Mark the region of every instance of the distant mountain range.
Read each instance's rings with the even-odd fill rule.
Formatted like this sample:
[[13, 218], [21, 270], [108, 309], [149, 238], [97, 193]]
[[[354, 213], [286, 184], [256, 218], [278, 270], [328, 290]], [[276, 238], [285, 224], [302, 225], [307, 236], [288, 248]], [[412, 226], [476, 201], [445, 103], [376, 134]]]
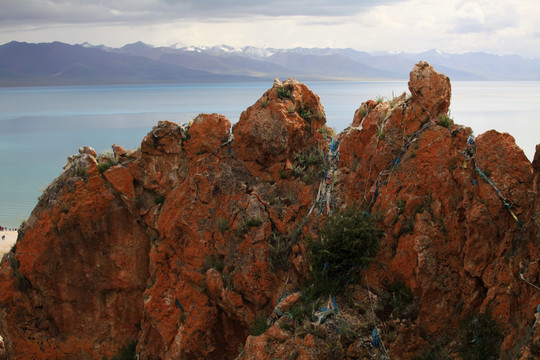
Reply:
[[419, 53], [369, 53], [351, 49], [307, 48], [282, 49], [249, 47], [235, 48], [223, 45], [211, 47], [156, 47], [140, 42], [126, 45], [120, 48], [113, 48], [88, 44], [73, 45], [57, 42], [36, 44], [17, 42], [11, 42], [0, 46], [0, 86], [68, 85], [91, 84], [183, 83], [268, 81], [278, 77], [282, 79], [292, 77], [302, 81], [312, 80], [383, 80], [406, 79], [414, 64], [423, 59], [454, 80], [540, 80], [540, 59], [527, 59], [513, 55], [498, 56], [480, 52], [460, 54], [450, 54], [435, 50]]

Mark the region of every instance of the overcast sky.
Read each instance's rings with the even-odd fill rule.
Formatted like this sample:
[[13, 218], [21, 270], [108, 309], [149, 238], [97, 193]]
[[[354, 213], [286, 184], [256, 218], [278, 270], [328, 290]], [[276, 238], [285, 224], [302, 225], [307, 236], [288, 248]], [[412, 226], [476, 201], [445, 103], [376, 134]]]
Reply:
[[117, 47], [138, 41], [160, 46], [179, 45], [214, 45], [225, 44], [236, 47], [247, 46], [288, 48], [297, 47], [348, 47], [365, 51], [391, 51], [420, 52], [436, 48], [446, 52], [459, 53], [474, 51], [483, 51], [495, 54], [512, 54], [540, 58], [540, 0], [534, 0], [268, 0], [0, 0], [0, 45], [10, 41], [43, 42], [60, 41], [73, 44], [86, 42]]

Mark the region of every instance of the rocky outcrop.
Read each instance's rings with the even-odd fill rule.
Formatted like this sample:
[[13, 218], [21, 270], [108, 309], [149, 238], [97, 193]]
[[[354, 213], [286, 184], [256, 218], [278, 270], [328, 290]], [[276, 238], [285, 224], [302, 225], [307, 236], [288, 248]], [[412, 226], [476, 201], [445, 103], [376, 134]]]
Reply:
[[[383, 353], [404, 360], [430, 351], [460, 357], [459, 331], [469, 319], [491, 318], [501, 334], [496, 350], [514, 358], [534, 356], [539, 335], [533, 318], [540, 299], [538, 255], [540, 154], [531, 165], [510, 135], [489, 131], [474, 139], [475, 152], [471, 152], [472, 130], [452, 123], [447, 114], [451, 95], [450, 80], [422, 61], [411, 71], [408, 94], [383, 102], [365, 101], [356, 112], [351, 126], [333, 139], [341, 156], [329, 151], [331, 133], [318, 97], [295, 80], [275, 81], [273, 87], [243, 113], [233, 128], [226, 117], [216, 114], [200, 114], [190, 125], [161, 121], [144, 138], [139, 151], [127, 151], [115, 144], [111, 153], [97, 154], [88, 147], [69, 159], [64, 172], [46, 190], [19, 235], [15, 252], [6, 253], [0, 267], [0, 335], [4, 336], [5, 353], [13, 359], [92, 359], [112, 356], [134, 340], [141, 359], [245, 359], [294, 358], [298, 359], [367, 358]], [[327, 209], [339, 210], [353, 207], [370, 214], [384, 234], [378, 255], [345, 292], [327, 300], [327, 311], [313, 320], [297, 315], [309, 306], [301, 289], [310, 275], [308, 246], [328, 216]], [[375, 325], [383, 343], [374, 348], [369, 337]], [[408, 299], [402, 308], [394, 302], [402, 293]], [[322, 206], [322, 199], [331, 199], [332, 207]], [[329, 189], [325, 196], [321, 198], [319, 189]], [[331, 166], [324, 158], [336, 160]]]

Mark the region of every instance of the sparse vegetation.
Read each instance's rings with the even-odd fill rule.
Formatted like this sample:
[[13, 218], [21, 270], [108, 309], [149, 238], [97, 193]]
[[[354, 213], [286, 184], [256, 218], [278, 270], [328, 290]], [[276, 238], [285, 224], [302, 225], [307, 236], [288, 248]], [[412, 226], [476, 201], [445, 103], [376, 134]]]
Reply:
[[209, 254], [207, 255], [204, 260], [204, 264], [202, 270], [203, 273], [207, 273], [205, 272], [212, 268], [213, 268], [217, 270], [217, 271], [221, 273], [222, 272], [224, 268], [224, 264], [220, 257], [217, 253], [213, 252], [215, 253]]
[[382, 233], [373, 223], [369, 215], [355, 208], [351, 208], [343, 212], [336, 213], [328, 218], [326, 224], [320, 231], [320, 240], [308, 242], [314, 285], [313, 291], [315, 295], [335, 294], [341, 292], [347, 284], [355, 282], [358, 278], [360, 269], [369, 262], [379, 249], [379, 243]]
[[281, 99], [283, 99], [288, 98], [288, 99], [292, 98], [292, 92], [290, 87], [283, 85], [282, 86], [278, 86], [276, 89], [278, 97]]
[[250, 227], [257, 227], [262, 225], [264, 221], [261, 216], [255, 216], [247, 219], [242, 220], [239, 224], [236, 230], [236, 234], [238, 237], [242, 237], [246, 234], [247, 234], [250, 229]]
[[271, 266], [273, 272], [277, 272], [280, 269], [287, 270], [290, 264], [289, 261], [289, 257], [291, 250], [292, 242], [293, 242], [291, 238], [287, 236], [283, 236], [275, 232], [271, 236], [269, 244], [270, 246], [270, 251], [268, 257], [269, 262]]
[[335, 129], [331, 128], [327, 126], [323, 126], [318, 130], [326, 139], [326, 137], [331, 138], [334, 136], [335, 136]]
[[404, 199], [398, 199], [396, 202], [396, 206], [398, 214], [399, 215], [403, 214], [405, 210], [406, 206], [406, 203]]
[[389, 102], [390, 108], [394, 108], [396, 106], [398, 99], [398, 97], [393, 94], [392, 93], [392, 98]]
[[311, 146], [300, 153], [296, 154], [293, 164], [293, 169], [291, 173], [293, 177], [299, 178], [308, 185], [312, 184], [315, 180], [321, 176], [324, 169], [323, 165], [324, 163], [324, 155], [322, 149], [315, 146]]
[[136, 349], [137, 341], [132, 341], [120, 349], [117, 355], [116, 355], [110, 360], [131, 360], [135, 358], [136, 354]]
[[313, 115], [312, 114], [311, 110], [305, 107], [302, 106], [297, 109], [298, 114], [305, 120], [311, 120]]
[[463, 360], [485, 360], [498, 359], [501, 345], [503, 338], [498, 326], [489, 313], [485, 313], [477, 316], [469, 316], [460, 326], [458, 330], [459, 334], [460, 352]]
[[112, 151], [108, 150], [98, 155], [97, 160], [98, 164], [97, 165], [99, 172], [102, 173], [109, 169], [111, 167], [119, 163], [119, 159]]
[[311, 320], [312, 315], [317, 305], [312, 297], [312, 293], [309, 289], [305, 289], [302, 291], [302, 295], [299, 302], [294, 305], [289, 311], [293, 319], [299, 323], [300, 323], [304, 320]]
[[363, 103], [358, 110], [359, 112], [359, 114], [362, 119], [366, 117], [369, 113], [369, 109], [367, 105], [364, 103]]
[[144, 205], [144, 199], [142, 195], [137, 195], [135, 198], [135, 202], [137, 206], [137, 207], [142, 208]]
[[397, 236], [398, 238], [403, 235], [406, 234], [413, 234], [414, 230], [415, 222], [415, 213], [409, 213], [398, 232]]
[[87, 169], [79, 165], [78, 164], [75, 168], [75, 175], [82, 178], [86, 180], [87, 176]]
[[302, 180], [306, 185], [310, 185], [314, 183], [314, 179], [312, 175], [310, 174], [304, 174], [306, 175], [302, 176]]
[[437, 121], [438, 125], [440, 125], [447, 128], [451, 128], [449, 127], [454, 124], [454, 121], [448, 115], [444, 114], [439, 114]]
[[222, 217], [218, 217], [216, 221], [216, 226], [217, 228], [222, 234], [229, 229], [229, 224], [228, 220]]
[[450, 360], [451, 358], [448, 348], [448, 343], [450, 342], [450, 338], [448, 334], [442, 334], [438, 339], [434, 341], [430, 341], [430, 345], [422, 350], [414, 359], [417, 360]]
[[397, 318], [407, 318], [414, 319], [418, 314], [418, 306], [415, 304], [412, 292], [408, 286], [402, 281], [398, 280], [387, 286], [379, 298], [378, 308], [378, 312], [382, 319], [387, 318], [393, 313]]
[[164, 203], [165, 201], [165, 196], [163, 195], [156, 195], [154, 199], [154, 201], [155, 205], [159, 205]]
[[250, 335], [257, 336], [258, 336], [264, 333], [269, 327], [269, 326], [266, 321], [266, 317], [263, 315], [259, 315], [252, 324], [249, 331]]
[[537, 357], [540, 357], [540, 342], [536, 341], [537, 342], [532, 342], [530, 345], [530, 350], [531, 354]]
[[254, 216], [256, 217], [249, 218], [246, 223], [248, 227], [258, 227], [262, 225], [263, 223], [263, 219], [259, 216]]
[[20, 264], [16, 257], [10, 257], [9, 260], [17, 281], [17, 288], [22, 292], [27, 292], [32, 286], [30, 282], [19, 270], [19, 266]]

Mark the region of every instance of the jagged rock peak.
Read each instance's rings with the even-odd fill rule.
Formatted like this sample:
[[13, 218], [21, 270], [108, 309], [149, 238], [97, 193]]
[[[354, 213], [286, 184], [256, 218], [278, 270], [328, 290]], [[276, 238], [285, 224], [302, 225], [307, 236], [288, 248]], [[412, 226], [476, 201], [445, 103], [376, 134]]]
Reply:
[[[510, 135], [489, 131], [476, 137], [474, 157], [466, 156], [472, 130], [443, 119], [450, 103], [451, 91], [449, 79], [422, 61], [411, 71], [409, 85], [411, 96], [404, 94], [386, 101], [366, 100], [355, 113], [352, 126], [331, 139], [320, 98], [297, 80], [276, 81], [232, 126], [227, 118], [218, 114], [202, 114], [186, 125], [162, 120], [143, 138], [140, 151], [128, 152], [113, 145], [114, 162], [85, 153], [74, 156], [71, 163], [43, 195], [19, 237], [16, 248], [4, 257], [0, 266], [0, 331], [11, 359], [90, 359], [116, 356], [121, 348], [136, 339], [141, 360], [168, 359], [265, 359], [269, 358], [358, 359], [380, 357], [381, 349], [372, 347], [368, 339], [375, 324], [391, 358], [410, 359], [430, 351], [444, 351], [452, 358], [464, 357], [461, 351], [478, 346], [458, 331], [489, 315], [502, 336], [493, 336], [493, 353], [507, 352], [525, 358], [536, 351], [533, 342], [540, 338], [540, 324], [531, 327], [540, 295], [536, 289], [540, 278], [538, 258], [539, 210], [538, 190], [538, 151], [532, 166]], [[319, 229], [333, 212], [349, 208], [369, 217], [384, 234], [377, 255], [361, 273], [352, 274], [346, 294], [327, 297], [306, 305], [299, 291], [311, 277], [308, 245], [319, 240]], [[310, 322], [312, 313], [299, 317], [311, 305], [317, 310], [326, 303], [339, 309], [339, 318], [329, 313], [326, 322]], [[249, 335], [257, 319], [275, 323], [260, 334]]]

